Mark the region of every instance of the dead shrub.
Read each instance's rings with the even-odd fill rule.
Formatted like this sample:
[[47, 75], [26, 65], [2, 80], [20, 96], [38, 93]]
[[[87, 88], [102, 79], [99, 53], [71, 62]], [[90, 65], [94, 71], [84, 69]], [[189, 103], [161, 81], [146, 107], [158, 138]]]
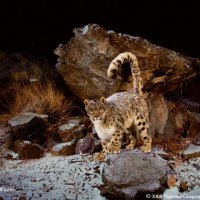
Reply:
[[72, 105], [71, 101], [67, 100], [63, 93], [55, 88], [52, 84], [48, 82], [47, 84], [42, 85], [38, 83], [35, 83], [27, 85], [18, 85], [13, 88], [13, 92], [15, 97], [13, 102], [9, 107], [9, 117], [12, 117], [22, 112], [34, 112], [40, 114], [46, 114], [48, 115], [51, 122], [54, 123], [63, 119], [67, 120], [66, 119], [70, 114], [72, 110]]
[[58, 139], [57, 131], [57, 127], [64, 122], [66, 122], [69, 118], [78, 113], [83, 114], [83, 111], [79, 107], [72, 104], [72, 100], [67, 99], [64, 95], [63, 92], [57, 89], [49, 82], [44, 84], [34, 83], [26, 85], [22, 84], [18, 84], [12, 89], [13, 99], [9, 106], [9, 114], [4, 115], [0, 115], [0, 121], [6, 121], [20, 113], [25, 112], [32, 112], [40, 114], [47, 114], [49, 117], [49, 122], [47, 125], [45, 133], [45, 137], [48, 144], [52, 143]]

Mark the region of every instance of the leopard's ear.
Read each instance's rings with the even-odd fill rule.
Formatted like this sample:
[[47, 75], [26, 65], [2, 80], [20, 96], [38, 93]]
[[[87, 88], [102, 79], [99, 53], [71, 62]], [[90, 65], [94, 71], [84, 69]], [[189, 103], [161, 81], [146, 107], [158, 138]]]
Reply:
[[106, 102], [106, 101], [105, 97], [101, 97], [100, 100], [101, 102], [105, 104]]
[[84, 103], [86, 107], [89, 103], [89, 100], [87, 99], [86, 100], [85, 98]]

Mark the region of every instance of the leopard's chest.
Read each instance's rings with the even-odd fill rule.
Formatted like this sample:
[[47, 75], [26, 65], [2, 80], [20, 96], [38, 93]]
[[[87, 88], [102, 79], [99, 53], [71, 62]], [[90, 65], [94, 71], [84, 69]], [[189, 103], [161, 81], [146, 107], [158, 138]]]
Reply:
[[104, 141], [109, 141], [112, 137], [113, 133], [115, 132], [115, 128], [116, 127], [112, 126], [107, 127], [109, 126], [105, 126], [100, 122], [102, 121], [94, 121], [93, 124], [94, 122], [94, 126], [97, 133], [100, 139]]

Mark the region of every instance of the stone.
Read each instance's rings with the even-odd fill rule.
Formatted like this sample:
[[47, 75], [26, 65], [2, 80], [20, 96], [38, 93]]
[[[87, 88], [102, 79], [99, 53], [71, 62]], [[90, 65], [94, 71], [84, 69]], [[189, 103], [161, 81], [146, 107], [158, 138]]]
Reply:
[[42, 120], [47, 124], [48, 122], [48, 117], [49, 119], [48, 115], [44, 114], [40, 114], [29, 112], [24, 112], [23, 115], [28, 116], [34, 116]]
[[[169, 113], [170, 111], [168, 108], [167, 102], [166, 100], [162, 94], [156, 95], [151, 93], [151, 94], [148, 95], [146, 99], [148, 107], [149, 112], [150, 130], [149, 128], [152, 137], [169, 137], [174, 134], [174, 126], [172, 123], [171, 125], [169, 124], [170, 118], [171, 117]], [[169, 132], [166, 126], [171, 127]], [[167, 132], [169, 133], [166, 133]]]
[[58, 134], [62, 142], [67, 142], [73, 140], [71, 139], [76, 139], [83, 138], [85, 135], [85, 130], [86, 128], [84, 124], [82, 124], [83, 119], [80, 117], [75, 117], [77, 118], [73, 118], [67, 121], [63, 124], [58, 127]]
[[162, 149], [158, 148], [152, 148], [151, 154], [152, 152], [155, 156], [159, 156], [164, 159], [168, 160], [173, 158], [171, 154], [168, 153]]
[[69, 120], [64, 124], [58, 127], [58, 131], [60, 131], [61, 132], [62, 131], [66, 131], [74, 129], [72, 128], [77, 128], [80, 124], [81, 123], [81, 119], [71, 119]]
[[166, 184], [167, 178], [167, 172], [168, 168], [167, 166], [167, 162], [159, 158], [150, 156], [149, 154], [145, 154], [137, 150], [132, 150], [128, 151], [123, 150], [120, 154], [111, 154], [107, 156], [105, 164], [103, 169], [102, 176], [104, 187], [108, 195], [110, 195], [115, 198], [128, 199], [144, 199], [146, 194], [156, 192], [156, 194], [160, 194], [162, 192], [162, 188], [163, 184]]
[[176, 128], [180, 130], [183, 130], [185, 125], [187, 121], [187, 117], [186, 114], [184, 114], [180, 112], [178, 113], [176, 113], [175, 116], [175, 120]]
[[191, 158], [200, 157], [200, 146], [195, 145], [191, 144], [190, 144], [187, 149], [184, 150], [183, 153], [184, 158], [187, 159]]
[[13, 141], [13, 135], [11, 130], [10, 127], [6, 127], [5, 125], [0, 125], [0, 146], [4, 147], [8, 149], [12, 147]]
[[36, 139], [40, 139], [39, 140], [42, 144], [44, 140], [44, 134], [46, 126], [48, 116], [46, 115], [39, 115], [34, 113], [30, 113], [30, 112], [28, 113], [22, 113], [14, 117], [8, 121], [8, 125], [9, 125], [16, 139], [19, 139], [31, 141]]
[[124, 70], [123, 77], [116, 80], [107, 77], [107, 69], [111, 61], [120, 53], [128, 51], [133, 53], [137, 56], [141, 73], [144, 83], [144, 90], [153, 91], [160, 91], [164, 93], [168, 92], [180, 87], [189, 80], [193, 79], [197, 75], [197, 71], [200, 67], [200, 63], [198, 59], [186, 57], [178, 53], [151, 43], [145, 39], [115, 32], [113, 31], [108, 31], [96, 24], [89, 24], [83, 27], [74, 29], [74, 37], [66, 44], [59, 45], [53, 52], [59, 57], [56, 66], [57, 69], [63, 77], [67, 86], [82, 100], [89, 98], [95, 98], [103, 96], [107, 97], [114, 93], [128, 88], [132, 88], [132, 83], [128, 82], [130, 74], [128, 69]]
[[[149, 112], [149, 118], [150, 124], [149, 131], [154, 141], [158, 141], [158, 142], [162, 141], [166, 144], [170, 140], [177, 144], [173, 147], [177, 146], [177, 152], [187, 147], [191, 141], [195, 144], [198, 144], [198, 141], [200, 141], [200, 134], [199, 130], [200, 126], [200, 117], [199, 113], [191, 112], [181, 105], [178, 100], [172, 98], [176, 94], [171, 94], [171, 97], [166, 98], [163, 94], [159, 93], [160, 94], [149, 92], [145, 97], [147, 104]], [[186, 141], [181, 141], [184, 140]]]
[[76, 144], [75, 150], [76, 154], [90, 154], [94, 153], [95, 149], [95, 145], [94, 140], [90, 137], [86, 136], [88, 137], [82, 138], [84, 139], [79, 139], [77, 143]]
[[191, 115], [191, 124], [189, 130], [188, 129], [189, 137], [193, 138], [192, 139], [192, 143], [196, 145], [200, 145], [200, 114], [198, 113], [196, 113], [192, 112]]
[[72, 138], [74, 138], [72, 133], [67, 131], [59, 131], [58, 134], [59, 140], [61, 140], [63, 142], [68, 142], [72, 140], [74, 139]]
[[167, 181], [168, 188], [172, 188], [173, 187], [176, 185], [176, 179], [173, 175], [169, 175]]
[[82, 125], [80, 125], [78, 129], [77, 129], [72, 132], [73, 136], [75, 139], [79, 139], [84, 138], [86, 131], [86, 127], [83, 123]]
[[172, 101], [167, 100], [164, 96], [163, 94], [158, 94], [149, 92], [145, 99], [146, 99], [147, 104], [149, 112], [149, 118], [150, 124], [149, 131], [154, 141], [165, 141], [174, 138], [175, 133], [182, 128], [185, 128], [183, 127], [184, 123], [182, 119], [187, 120], [189, 119], [185, 117], [185, 115], [180, 112], [179, 111], [178, 115], [174, 112], [172, 107], [175, 106], [176, 103]]
[[8, 160], [15, 160], [19, 159], [19, 154], [10, 149], [5, 148], [1, 148], [0, 151], [0, 158], [4, 158]]
[[31, 159], [40, 158], [44, 155], [44, 151], [41, 147], [41, 146], [37, 144], [33, 144], [29, 141], [20, 140], [16, 140], [14, 143], [14, 151], [18, 153], [19, 154], [19, 158], [22, 159]]
[[185, 181], [181, 181], [180, 184], [180, 191], [183, 191], [181, 192], [186, 191], [187, 191], [189, 187], [188, 186], [186, 182]]
[[75, 147], [77, 140], [75, 139], [71, 140], [70, 142], [60, 143], [56, 144], [53, 148], [52, 147], [51, 154], [55, 156], [62, 155], [68, 156], [71, 155], [75, 154]]

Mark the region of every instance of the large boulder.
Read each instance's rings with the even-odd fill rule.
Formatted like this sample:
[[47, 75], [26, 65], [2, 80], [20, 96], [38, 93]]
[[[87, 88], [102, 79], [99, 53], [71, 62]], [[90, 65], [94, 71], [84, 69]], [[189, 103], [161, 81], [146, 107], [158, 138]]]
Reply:
[[130, 73], [129, 70], [125, 70], [122, 79], [113, 80], [107, 77], [107, 69], [111, 61], [120, 53], [129, 51], [135, 54], [138, 59], [145, 90], [157, 91], [161, 87], [163, 93], [182, 87], [189, 80], [196, 76], [197, 72], [200, 67], [200, 62], [196, 59], [185, 57], [178, 53], [162, 47], [153, 44], [143, 38], [130, 36], [125, 34], [117, 33], [113, 31], [108, 31], [96, 24], [90, 24], [84, 27], [74, 29], [74, 37], [66, 44], [61, 44], [53, 51], [59, 57], [56, 67], [63, 77], [67, 85], [80, 99], [100, 97], [101, 96], [108, 96], [116, 92], [132, 87], [132, 83], [128, 82]]
[[130, 151], [123, 151], [119, 154], [111, 154], [107, 159], [105, 165], [103, 169], [102, 176], [104, 184], [104, 191], [109, 195], [118, 199], [138, 199], [136, 198], [144, 199], [146, 194], [156, 192], [156, 194], [162, 193], [163, 184], [165, 184], [167, 180], [167, 174], [168, 168], [166, 162], [159, 158], [153, 157], [149, 155], [136, 150], [132, 150]]

